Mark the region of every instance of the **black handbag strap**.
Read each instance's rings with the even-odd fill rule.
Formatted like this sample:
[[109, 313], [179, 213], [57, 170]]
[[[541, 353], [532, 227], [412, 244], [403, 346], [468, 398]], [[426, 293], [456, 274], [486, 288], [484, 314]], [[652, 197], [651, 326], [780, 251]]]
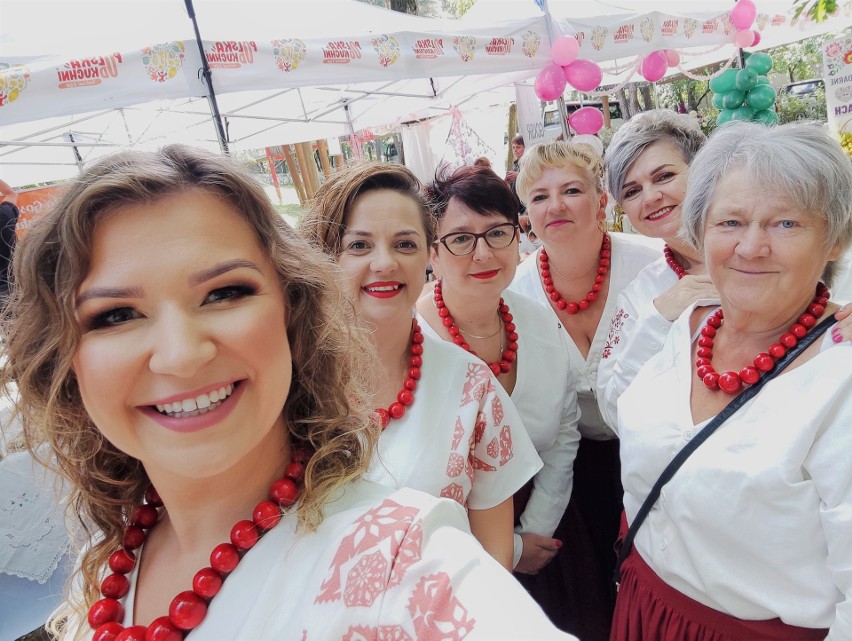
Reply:
[[708, 439], [725, 421], [754, 396], [769, 381], [785, 368], [832, 325], [836, 322], [832, 313], [804, 336], [795, 347], [791, 349], [781, 358], [777, 360], [773, 369], [765, 374], [754, 384], [747, 388], [727, 405], [685, 446], [677, 454], [663, 471], [653, 486], [640, 508], [619, 548], [614, 574], [615, 583], [619, 585], [621, 577], [620, 568], [632, 548], [636, 534], [658, 499], [664, 485], [669, 482], [676, 472], [696, 449]]

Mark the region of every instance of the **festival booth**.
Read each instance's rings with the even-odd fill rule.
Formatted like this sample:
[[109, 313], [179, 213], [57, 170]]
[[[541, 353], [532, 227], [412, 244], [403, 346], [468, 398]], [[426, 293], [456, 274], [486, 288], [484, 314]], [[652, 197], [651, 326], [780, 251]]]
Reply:
[[[416, 165], [421, 178], [434, 170], [440, 145], [451, 148], [455, 162], [467, 162], [487, 148], [500, 155], [503, 143], [479, 134], [476, 125], [489, 120], [482, 113], [504, 110], [515, 98], [515, 85], [532, 87], [544, 69], [555, 65], [551, 49], [553, 42], [575, 41], [573, 64], [579, 68], [589, 98], [604, 94], [600, 87], [682, 72], [716, 60], [735, 61], [738, 43], [760, 39], [757, 49], [852, 25], [852, 0], [839, 4], [838, 12], [822, 25], [792, 20], [790, 0], [755, 0], [757, 10], [747, 37], [733, 24], [729, 0], [707, 0], [699, 11], [675, 2], [633, 2], [634, 11], [626, 12], [601, 2], [481, 0], [460, 20], [422, 18], [393, 12], [351, 0], [247, 0], [239, 3], [194, 0], [200, 41], [182, 1], [82, 0], [73, 3], [3, 0], [0, 46], [0, 175], [16, 186], [73, 176], [82, 164], [118, 148], [152, 148], [177, 141], [233, 153], [338, 136], [349, 136], [353, 148], [374, 134], [402, 127], [408, 164]], [[201, 49], [209, 67], [219, 118], [212, 117], [211, 93], [204, 79]], [[222, 139], [217, 139], [216, 119], [221, 122]], [[646, 67], [653, 59], [653, 76]]]

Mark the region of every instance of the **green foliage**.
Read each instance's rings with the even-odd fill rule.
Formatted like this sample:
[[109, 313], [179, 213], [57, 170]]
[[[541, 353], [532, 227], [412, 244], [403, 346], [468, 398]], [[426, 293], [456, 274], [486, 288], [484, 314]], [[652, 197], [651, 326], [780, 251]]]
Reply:
[[824, 122], [827, 120], [827, 110], [824, 89], [819, 89], [812, 94], [801, 97], [794, 97], [780, 92], [776, 104], [776, 110], [781, 124], [798, 120], [816, 120]]
[[818, 23], [822, 22], [837, 10], [837, 4], [836, 0], [795, 0], [793, 4], [796, 8], [794, 12], [794, 20], [799, 19], [802, 13]]

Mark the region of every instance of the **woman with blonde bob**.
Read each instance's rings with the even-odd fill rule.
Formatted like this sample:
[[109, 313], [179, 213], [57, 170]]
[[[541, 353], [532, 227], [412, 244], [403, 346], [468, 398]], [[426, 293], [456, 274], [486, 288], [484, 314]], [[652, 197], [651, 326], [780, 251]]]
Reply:
[[574, 489], [566, 516], [555, 535], [569, 542], [542, 575], [530, 579], [530, 589], [541, 600], [553, 620], [584, 639], [602, 639], [607, 637], [615, 594], [610, 578], [614, 562], [612, 548], [617, 536], [621, 507], [617, 441], [611, 426], [602, 418], [596, 399], [597, 373], [600, 360], [608, 358], [612, 348], [610, 329], [618, 294], [643, 267], [657, 259], [661, 246], [636, 234], [609, 233], [606, 224], [607, 196], [603, 188], [602, 159], [596, 150], [587, 144], [556, 141], [531, 147], [521, 159], [517, 185], [518, 195], [526, 205], [532, 229], [544, 246], [520, 264], [510, 289], [542, 302], [567, 333], [572, 374], [576, 383], [580, 412], [579, 430], [582, 437], [574, 467]]
[[[852, 511], [852, 369], [852, 343], [841, 341], [829, 290], [841, 255], [852, 243], [852, 166], [837, 142], [816, 122], [768, 127], [756, 123], [733, 123], [716, 130], [693, 160], [682, 215], [684, 241], [703, 255], [708, 274], [718, 291], [718, 300], [693, 302], [675, 321], [660, 352], [647, 361], [617, 403], [626, 517], [631, 527], [623, 565], [611, 640], [745, 641], [755, 639], [810, 641], [852, 639], [852, 541], [849, 516]], [[671, 460], [689, 454], [656, 494], [652, 489]]]
[[14, 259], [16, 287], [5, 317], [6, 357], [2, 382], [18, 384], [18, 406], [31, 449], [47, 441], [61, 471], [72, 484], [71, 504], [92, 535], [64, 607], [51, 624], [61, 637], [99, 641], [142, 639], [193, 639], [373, 638], [381, 631], [414, 638], [450, 630], [466, 638], [560, 637], [528, 598], [466, 532], [465, 516], [458, 505], [409, 490], [393, 491], [358, 479], [367, 467], [376, 436], [362, 374], [371, 367], [368, 348], [353, 330], [334, 264], [296, 235], [273, 210], [261, 187], [231, 161], [185, 147], [171, 145], [158, 152], [123, 152], [97, 162], [68, 186], [62, 199], [24, 238]]

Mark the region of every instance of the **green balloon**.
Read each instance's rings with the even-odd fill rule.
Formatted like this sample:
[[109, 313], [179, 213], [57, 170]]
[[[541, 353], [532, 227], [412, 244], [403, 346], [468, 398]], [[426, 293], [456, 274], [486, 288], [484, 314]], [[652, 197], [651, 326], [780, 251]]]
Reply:
[[756, 111], [766, 110], [774, 105], [776, 97], [776, 92], [770, 85], [758, 85], [749, 91], [746, 97], [748, 105]]
[[716, 93], [726, 93], [734, 88], [735, 83], [738, 71], [737, 69], [727, 69], [721, 74], [711, 79], [709, 82], [710, 89]]
[[759, 75], [765, 75], [773, 68], [773, 62], [771, 56], [765, 53], [757, 52], [747, 58], [745, 62], [745, 66], [754, 70]]
[[731, 116], [731, 120], [742, 121], [749, 121], [753, 119], [755, 111], [752, 107], [745, 105], [733, 110]]
[[724, 97], [728, 94], [723, 94], [715, 93], [712, 98], [711, 103], [714, 108], [721, 111], [724, 107], [723, 102]]
[[752, 89], [756, 84], [758, 74], [752, 69], [747, 67], [737, 71], [735, 79], [734, 87], [742, 91], [746, 92]]
[[758, 86], [763, 85], [770, 85], [770, 81], [767, 75], [758, 75], [756, 83]]
[[723, 109], [735, 109], [741, 106], [746, 98], [746, 94], [744, 92], [737, 89], [733, 89], [723, 95]]
[[770, 125], [774, 124], [778, 121], [778, 117], [775, 111], [771, 109], [766, 109], [758, 111], [754, 114], [753, 121], [760, 122], [766, 125]]
[[734, 112], [733, 110], [725, 109], [718, 114], [716, 122], [717, 122], [717, 125], [721, 125], [731, 120]]

